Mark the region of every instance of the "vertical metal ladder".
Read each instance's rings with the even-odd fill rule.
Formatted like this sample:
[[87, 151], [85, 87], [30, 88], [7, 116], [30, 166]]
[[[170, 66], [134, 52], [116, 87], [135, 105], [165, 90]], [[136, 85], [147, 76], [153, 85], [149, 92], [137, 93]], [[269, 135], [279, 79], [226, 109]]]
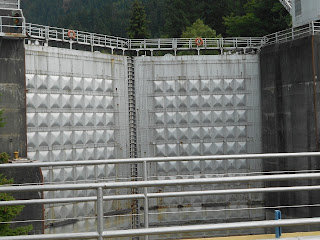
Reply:
[[[136, 109], [135, 88], [134, 65], [134, 58], [129, 56], [127, 60], [128, 62], [128, 83], [129, 117], [129, 136], [130, 154], [130, 158], [137, 158], [137, 144], [136, 121]], [[132, 228], [134, 229], [139, 228], [140, 223], [139, 222], [139, 216], [138, 200], [133, 199], [131, 203], [132, 211]], [[131, 164], [131, 181], [137, 181], [138, 175], [138, 164]], [[138, 193], [136, 188], [131, 188], [131, 194], [136, 194]]]

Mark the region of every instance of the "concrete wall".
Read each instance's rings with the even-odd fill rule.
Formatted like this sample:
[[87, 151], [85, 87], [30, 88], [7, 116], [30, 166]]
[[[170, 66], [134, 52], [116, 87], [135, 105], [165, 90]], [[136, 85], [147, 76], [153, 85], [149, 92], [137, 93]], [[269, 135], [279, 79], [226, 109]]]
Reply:
[[[320, 56], [319, 52], [320, 42], [319, 36], [312, 36], [297, 40], [278, 45], [274, 45], [263, 48], [260, 55], [261, 75], [262, 106], [263, 146], [263, 152], [292, 152], [319, 151], [319, 129], [320, 93], [318, 76], [320, 76]], [[303, 158], [299, 159], [277, 159], [264, 161], [264, 171], [300, 171], [312, 169], [319, 169], [320, 165], [318, 160], [313, 158]], [[318, 203], [319, 194], [315, 192], [302, 193], [288, 193], [270, 194], [266, 195], [266, 202], [269, 206], [286, 205], [294, 205]], [[283, 209], [284, 218], [297, 217], [312, 217], [318, 215], [320, 209], [314, 208], [292, 209]], [[318, 184], [318, 181], [299, 181], [299, 183], [291, 182], [285, 182], [273, 183], [272, 186], [285, 186], [289, 184], [297, 184], [301, 185]], [[273, 213], [270, 213], [269, 219], [273, 219]]]
[[19, 151], [21, 157], [26, 157], [27, 144], [26, 129], [26, 104], [25, 81], [25, 57], [24, 40], [12, 40], [0, 38], [0, 109], [4, 109], [4, 115], [6, 124], [4, 128], [0, 128], [0, 141], [1, 147], [0, 152], [7, 152], [12, 156], [14, 151]]
[[[4, 114], [6, 125], [2, 128], [0, 128], [0, 152], [7, 152], [12, 157], [14, 156], [13, 152], [18, 151], [20, 157], [27, 157], [26, 113], [26, 99], [25, 76], [25, 55], [24, 40], [0, 38], [0, 109], [4, 109]], [[13, 168], [6, 170], [1, 170], [0, 174], [2, 174], [8, 179], [13, 179], [15, 184], [33, 183], [37, 184], [42, 182], [42, 178], [41, 171], [37, 168], [28, 169], [28, 171]], [[33, 225], [33, 230], [30, 234], [34, 233], [39, 234], [43, 233], [43, 210], [42, 205], [26, 205], [23, 210], [16, 218], [17, 221], [26, 219], [37, 220], [36, 222], [24, 224], [16, 224], [12, 227], [23, 226], [31, 224]], [[42, 198], [42, 194], [37, 192], [31, 192], [27, 193], [18, 193], [12, 195], [17, 199], [37, 199]]]

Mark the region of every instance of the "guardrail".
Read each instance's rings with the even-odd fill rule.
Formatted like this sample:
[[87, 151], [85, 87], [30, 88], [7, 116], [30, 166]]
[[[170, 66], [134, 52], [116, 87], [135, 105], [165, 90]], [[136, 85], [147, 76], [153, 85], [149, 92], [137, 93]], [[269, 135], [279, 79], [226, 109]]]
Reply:
[[[318, 34], [320, 33], [320, 23], [316, 22], [310, 22], [310, 24], [299, 27], [288, 29], [261, 37], [248, 37], [226, 38], [203, 38], [201, 44], [197, 43], [196, 38], [150, 39], [129, 39], [80, 31], [75, 31], [68, 29], [51, 27], [34, 24], [26, 23], [26, 31], [29, 37], [49, 42], [50, 41], [66, 42], [70, 44], [70, 48], [72, 48], [72, 44], [77, 44], [91, 46], [91, 51], [95, 47], [109, 48], [113, 52], [116, 48], [125, 51], [137, 51], [137, 55], [141, 51], [150, 51], [152, 56], [153, 51], [173, 51], [175, 52], [180, 51], [197, 50], [199, 52], [203, 50], [219, 50], [222, 54], [223, 51], [242, 50], [245, 52], [251, 49], [255, 50], [259, 50], [261, 47], [277, 43], [281, 43], [306, 36]], [[67, 36], [70, 31], [74, 32], [74, 37]]]
[[119, 49], [125, 51], [135, 50], [136, 51], [168, 51], [172, 50], [176, 51], [191, 50], [219, 50], [223, 49], [227, 50], [236, 49], [251, 49], [249, 48], [257, 49], [261, 47], [263, 38], [257, 37], [252, 38], [250, 37], [246, 38], [242, 37], [236, 38], [207, 38], [203, 39], [203, 43], [200, 45], [196, 45], [196, 38], [185, 38], [163, 39], [129, 39], [87, 32], [61, 28], [51, 27], [41, 25], [26, 23], [26, 32], [28, 33], [28, 37], [49, 42], [49, 41], [66, 42], [70, 44], [70, 48], [72, 48], [72, 44], [77, 44], [91, 46], [91, 50], [96, 47], [108, 48], [112, 50]]
[[281, 31], [271, 34], [264, 36], [263, 42], [263, 46], [267, 46], [268, 45], [282, 43], [297, 39], [311, 35], [315, 35], [320, 33], [320, 23], [318, 22], [310, 22], [309, 24], [294, 28], [292, 28]]
[[[114, 164], [126, 164], [131, 163], [142, 164], [142, 181], [85, 183], [42, 185], [14, 186], [4, 186], [0, 187], [0, 193], [9, 193], [35, 191], [37, 192], [48, 191], [81, 190], [96, 189], [96, 196], [86, 197], [47, 199], [38, 199], [24, 200], [4, 201], [0, 202], [0, 207], [4, 206], [38, 204], [67, 203], [89, 202], [92, 201], [96, 202], [97, 225], [96, 232], [70, 233], [34, 235], [30, 236], [0, 237], [0, 240], [33, 239], [85, 239], [94, 238], [100, 240], [104, 238], [146, 236], [174, 233], [185, 233], [205, 231], [231, 230], [257, 228], [264, 228], [284, 226], [309, 225], [320, 224], [320, 218], [308, 218], [271, 221], [255, 221], [231, 223], [165, 227], [149, 228], [149, 200], [155, 198], [193, 196], [224, 195], [231, 194], [266, 193], [276, 192], [319, 191], [320, 185], [310, 186], [296, 186], [234, 189], [214, 190], [192, 191], [168, 192], [158, 192], [152, 193], [148, 192], [148, 188], [158, 186], [187, 186], [219, 184], [227, 184], [234, 185], [240, 183], [267, 182], [294, 180], [303, 180], [320, 179], [320, 173], [290, 173], [284, 174], [272, 173], [248, 176], [225, 176], [210, 178], [186, 179], [162, 180], [150, 180], [148, 172], [148, 163], [165, 162], [178, 161], [176, 162], [195, 161], [201, 161], [237, 159], [258, 159], [281, 158], [320, 157], [320, 152], [314, 152], [310, 153], [288, 153], [266, 154], [250, 154], [211, 156], [188, 157], [152, 158], [122, 159], [89, 161], [41, 163], [9, 164], [4, 164], [0, 165], [0, 169], [33, 167], [55, 167], [89, 165]], [[108, 231], [103, 228], [104, 217], [103, 214], [103, 202], [113, 200], [127, 200], [130, 199], [142, 199], [144, 203], [144, 229], [138, 229], [116, 230]], [[122, 188], [138, 188], [143, 190], [143, 193], [130, 195], [127, 194], [103, 196], [103, 189], [120, 189]]]
[[20, 0], [2, 0], [0, 4], [0, 8], [13, 9], [20, 9]]
[[[26, 36], [26, 32], [25, 21], [24, 17], [4, 16], [0, 16], [0, 36], [19, 37], [24, 37]], [[17, 24], [13, 24], [13, 20], [14, 21], [17, 20], [18, 22]]]
[[292, 1], [290, 0], [280, 0], [281, 3], [286, 9], [290, 14], [292, 7]]
[[[175, 55], [179, 51], [186, 51], [195, 50], [199, 52], [205, 50], [218, 50], [222, 53], [225, 51], [241, 51], [246, 52], [252, 50], [259, 50], [261, 47], [277, 43], [281, 43], [306, 36], [318, 34], [320, 33], [320, 22], [310, 22], [310, 24], [299, 27], [288, 29], [261, 37], [246, 37], [224, 38], [205, 38], [199, 43], [196, 38], [140, 39], [129, 39], [125, 38], [87, 32], [69, 29], [53, 27], [28, 23], [24, 24], [19, 28], [22, 28], [21, 32], [30, 39], [41, 41], [48, 43], [52, 41], [57, 42], [63, 42], [69, 44], [71, 49], [74, 43], [75, 44], [87, 46], [91, 46], [91, 51], [93, 51], [95, 47], [111, 49], [112, 54], [114, 50], [131, 51], [136, 51], [138, 55], [140, 51], [150, 51], [152, 56], [154, 51], [174, 51]], [[4, 35], [6, 29], [11, 29], [17, 27], [10, 24], [3, 24], [3, 20], [1, 18], [11, 18], [9, 17], [1, 17], [0, 20], [0, 34]]]
[[[91, 33], [82, 31], [53, 27], [45, 26], [36, 24], [26, 23], [26, 30], [28, 37], [40, 40], [43, 40], [47, 42], [51, 41], [64, 42], [70, 43], [72, 48], [72, 43], [94, 47], [98, 47], [114, 49], [128, 50], [128, 39], [119, 37], [115, 37], [101, 34]], [[71, 36], [70, 34], [74, 34]]]

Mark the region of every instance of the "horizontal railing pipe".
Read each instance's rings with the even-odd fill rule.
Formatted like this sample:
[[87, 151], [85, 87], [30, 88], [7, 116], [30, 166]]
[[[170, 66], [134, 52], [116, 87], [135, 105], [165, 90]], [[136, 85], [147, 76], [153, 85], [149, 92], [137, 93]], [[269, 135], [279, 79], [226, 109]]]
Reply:
[[309, 225], [316, 225], [320, 223], [320, 218], [306, 218], [302, 219], [297, 219], [279, 220], [257, 221], [246, 222], [226, 223], [213, 224], [199, 225], [188, 225], [182, 226], [164, 227], [144, 229], [121, 230], [109, 231], [104, 232], [103, 236], [109, 238], [120, 237], [141, 236], [152, 235], [171, 234], [184, 233], [197, 232], [220, 231], [234, 230], [258, 228], [284, 227], [294, 226]]
[[104, 183], [63, 184], [49, 185], [23, 186], [10, 186], [0, 187], [0, 192], [6, 193], [11, 192], [42, 191], [53, 191], [76, 190], [82, 190], [102, 188], [107, 189], [130, 188], [148, 187], [165, 186], [188, 185], [216, 184], [229, 183], [259, 182], [264, 181], [280, 181], [297, 180], [301, 180], [320, 179], [320, 173], [306, 173], [302, 174], [277, 174], [273, 175], [251, 176], [230, 177], [210, 178], [185, 179], [163, 180], [135, 181], [126, 182]]
[[[197, 196], [217, 195], [238, 194], [262, 193], [279, 192], [286, 192], [309, 191], [320, 191], [320, 186], [318, 185], [316, 186], [306, 186], [284, 187], [258, 188], [240, 189], [213, 190], [197, 191], [168, 192], [162, 193], [149, 193], [145, 194], [123, 195], [114, 195], [104, 196], [103, 199], [104, 201], [119, 200], [140, 199], [144, 199], [145, 195], [149, 198], [157, 198], [174, 197]], [[67, 198], [45, 199], [19, 200], [7, 201], [0, 201], [0, 206], [26, 205], [37, 204], [45, 204], [66, 203], [70, 203], [87, 202], [96, 201], [96, 197], [79, 197], [77, 198]]]
[[97, 232], [87, 232], [85, 233], [71, 233], [53, 234], [33, 235], [14, 236], [10, 236], [0, 237], [0, 240], [56, 240], [60, 239], [61, 240], [66, 239], [64, 240], [75, 239], [77, 240], [82, 239], [90, 239], [95, 238], [97, 239], [99, 235]]
[[150, 163], [153, 162], [159, 162], [182, 161], [217, 160], [242, 159], [255, 159], [278, 158], [288, 158], [311, 157], [320, 157], [320, 152], [304, 152], [300, 153], [278, 153], [256, 154], [248, 154], [226, 155], [198, 156], [171, 157], [165, 157], [143, 158], [119, 159], [96, 160], [88, 161], [74, 161], [52, 162], [38, 162], [28, 163], [0, 164], [0, 169], [10, 168], [15, 167], [15, 168], [36, 167], [44, 167], [73, 166], [82, 165], [80, 166], [91, 165], [116, 164], [141, 163], [145, 161]]
[[[179, 226], [165, 227], [142, 229], [117, 230], [111, 231], [103, 231], [103, 237], [107, 238], [126, 237], [138, 236], [155, 235], [167, 234], [188, 233], [218, 231], [238, 230], [243, 229], [259, 229], [263, 228], [284, 227], [296, 226], [309, 225], [315, 225], [320, 224], [320, 218], [304, 218], [300, 219], [277, 220], [257, 221], [244, 222], [228, 223], [210, 224], [200, 225], [191, 225]], [[83, 238], [81, 239], [97, 238], [99, 237], [98, 233], [94, 232], [88, 233], [57, 234], [30, 235], [28, 236], [12, 236], [0, 237], [0, 240], [35, 240], [76, 239]]]

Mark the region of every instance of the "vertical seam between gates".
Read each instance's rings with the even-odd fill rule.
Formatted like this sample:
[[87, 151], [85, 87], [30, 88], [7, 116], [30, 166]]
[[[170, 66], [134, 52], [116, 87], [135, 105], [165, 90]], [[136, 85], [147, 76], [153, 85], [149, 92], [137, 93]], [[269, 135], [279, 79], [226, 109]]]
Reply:
[[314, 101], [314, 105], [315, 121], [316, 139], [316, 146], [318, 152], [319, 150], [318, 131], [318, 127], [317, 112], [316, 91], [316, 81], [315, 68], [315, 64], [314, 47], [314, 35], [312, 35], [312, 55], [313, 73], [313, 83]]

